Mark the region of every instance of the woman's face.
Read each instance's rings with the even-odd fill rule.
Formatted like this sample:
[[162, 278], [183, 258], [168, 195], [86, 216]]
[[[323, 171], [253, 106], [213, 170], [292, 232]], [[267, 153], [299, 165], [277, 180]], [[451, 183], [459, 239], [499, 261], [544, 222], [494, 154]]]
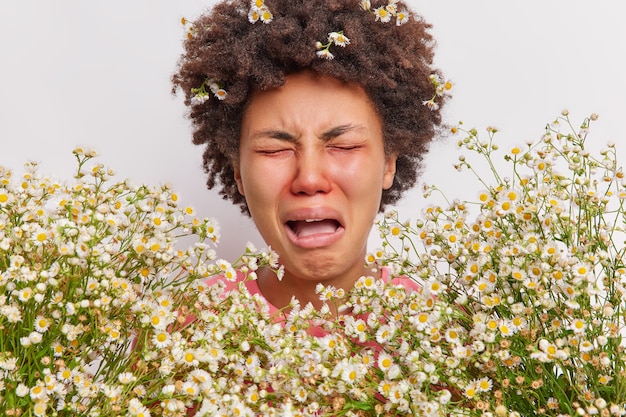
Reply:
[[395, 157], [385, 156], [382, 129], [378, 115], [361, 87], [341, 82], [331, 77], [304, 72], [288, 76], [285, 85], [275, 89], [259, 92], [252, 97], [242, 122], [239, 159], [234, 172], [239, 192], [245, 196], [252, 218], [265, 241], [279, 254], [280, 262], [285, 268], [285, 279], [322, 281], [339, 285], [354, 281], [363, 274], [367, 239], [380, 204], [382, 190], [391, 187], [395, 171]]

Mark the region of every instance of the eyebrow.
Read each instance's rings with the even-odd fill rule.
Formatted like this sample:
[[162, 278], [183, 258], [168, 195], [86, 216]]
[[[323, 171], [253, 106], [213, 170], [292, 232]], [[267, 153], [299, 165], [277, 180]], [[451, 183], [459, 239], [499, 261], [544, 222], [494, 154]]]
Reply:
[[330, 129], [322, 134], [321, 138], [326, 141], [350, 131], [356, 131], [365, 132], [367, 129], [363, 125], [347, 124], [345, 125], [341, 125]]
[[253, 132], [250, 136], [251, 139], [271, 138], [289, 141], [296, 141], [296, 138], [292, 135], [284, 131], [269, 129], [267, 130], [261, 130]]
[[[345, 133], [351, 131], [357, 131], [364, 132], [367, 130], [363, 125], [357, 124], [346, 124], [330, 128], [330, 129], [322, 133], [320, 138], [324, 141], [328, 141]], [[252, 133], [251, 139], [268, 138], [283, 140], [291, 142], [296, 142], [299, 140], [295, 136], [285, 131], [270, 129], [266, 130], [262, 130]]]

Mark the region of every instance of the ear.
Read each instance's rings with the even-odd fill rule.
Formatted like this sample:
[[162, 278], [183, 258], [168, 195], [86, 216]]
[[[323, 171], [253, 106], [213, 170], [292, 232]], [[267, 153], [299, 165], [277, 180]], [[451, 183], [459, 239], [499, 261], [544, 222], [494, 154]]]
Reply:
[[239, 193], [243, 196], [245, 196], [244, 188], [243, 186], [240, 169], [238, 164], [233, 164], [234, 172], [234, 178], [236, 182]]
[[386, 157], [383, 175], [383, 189], [386, 190], [390, 188], [393, 184], [394, 179], [396, 171], [396, 165], [397, 155], [387, 155]]

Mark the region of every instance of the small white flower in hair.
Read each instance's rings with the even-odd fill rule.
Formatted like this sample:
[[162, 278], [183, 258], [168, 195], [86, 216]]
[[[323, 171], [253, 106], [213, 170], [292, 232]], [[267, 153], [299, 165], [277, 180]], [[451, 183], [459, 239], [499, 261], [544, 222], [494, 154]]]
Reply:
[[408, 22], [409, 18], [409, 13], [406, 11], [401, 11], [403, 12], [398, 12], [396, 16], [396, 24], [397, 26], [401, 26], [403, 24]]
[[387, 8], [381, 6], [373, 10], [374, 16], [375, 14], [376, 21], [380, 21], [384, 23], [390, 22], [392, 15], [387, 9]]
[[327, 49], [321, 49], [323, 50], [318, 50], [316, 53], [318, 57], [327, 59], [331, 60], [334, 59], [334, 55]]
[[248, 14], [248, 20], [252, 23], [256, 23], [259, 19], [264, 23], [268, 24], [273, 20], [273, 16], [269, 8], [265, 5], [263, 0], [251, 0], [249, 13]]
[[343, 31], [339, 32], [333, 32], [329, 33], [328, 40], [329, 42], [333, 42], [335, 45], [339, 46], [344, 47], [349, 44], [350, 44], [350, 39], [346, 37], [343, 33]]

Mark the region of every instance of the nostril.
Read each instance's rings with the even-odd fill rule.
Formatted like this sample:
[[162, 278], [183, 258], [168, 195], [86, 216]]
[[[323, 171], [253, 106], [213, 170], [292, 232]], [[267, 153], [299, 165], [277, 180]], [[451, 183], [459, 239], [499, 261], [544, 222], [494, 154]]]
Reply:
[[297, 175], [292, 184], [292, 189], [294, 193], [301, 195], [311, 195], [319, 193], [324, 193], [329, 191], [331, 187], [331, 184], [326, 175], [321, 170], [316, 169], [314, 170], [300, 170]]

